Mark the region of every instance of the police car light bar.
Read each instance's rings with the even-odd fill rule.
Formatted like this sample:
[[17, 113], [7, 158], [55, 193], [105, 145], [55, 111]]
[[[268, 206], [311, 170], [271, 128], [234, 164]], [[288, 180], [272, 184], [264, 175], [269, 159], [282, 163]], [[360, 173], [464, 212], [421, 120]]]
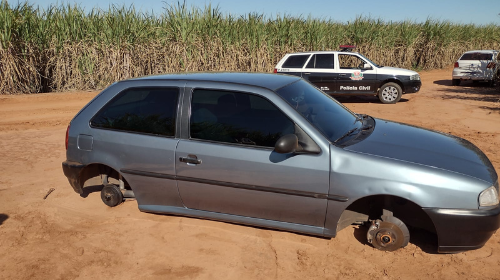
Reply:
[[356, 46], [352, 45], [341, 45], [339, 46], [342, 52], [343, 51], [349, 51], [349, 52], [356, 48]]

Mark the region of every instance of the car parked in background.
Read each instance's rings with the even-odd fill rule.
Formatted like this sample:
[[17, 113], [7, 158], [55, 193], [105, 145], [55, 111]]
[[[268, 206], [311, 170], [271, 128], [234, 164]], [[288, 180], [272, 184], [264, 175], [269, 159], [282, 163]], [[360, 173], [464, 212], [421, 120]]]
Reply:
[[487, 82], [490, 86], [494, 85], [497, 73], [499, 69], [499, 51], [495, 50], [475, 50], [471, 51], [467, 51], [455, 62], [452, 74], [452, 85], [457, 86], [463, 81], [469, 80], [475, 82], [481, 82], [479, 81]]
[[196, 217], [278, 229], [326, 237], [335, 237], [339, 231], [354, 223], [368, 223], [367, 241], [375, 247], [386, 252], [396, 250], [407, 245], [410, 239], [409, 225], [437, 232], [440, 252], [454, 252], [480, 248], [499, 227], [498, 176], [489, 160], [476, 146], [465, 140], [451, 135], [354, 113], [331, 97], [299, 77], [288, 75], [245, 73], [195, 73], [152, 76], [117, 82], [100, 93], [72, 119], [66, 133], [66, 161], [62, 163], [63, 170], [75, 192], [82, 194], [84, 184], [89, 178], [102, 177], [101, 199], [107, 206], [117, 206], [126, 197], [136, 197], [140, 211]]
[[326, 93], [333, 95], [374, 95], [378, 96], [381, 102], [387, 104], [393, 104], [398, 102], [404, 93], [414, 93], [419, 91], [421, 86], [420, 76], [417, 72], [410, 70], [398, 68], [382, 66], [378, 65], [361, 54], [353, 51], [354, 46], [340, 46], [342, 51], [321, 51], [286, 54], [277, 64], [274, 72], [279, 73], [299, 76], [309, 81]]

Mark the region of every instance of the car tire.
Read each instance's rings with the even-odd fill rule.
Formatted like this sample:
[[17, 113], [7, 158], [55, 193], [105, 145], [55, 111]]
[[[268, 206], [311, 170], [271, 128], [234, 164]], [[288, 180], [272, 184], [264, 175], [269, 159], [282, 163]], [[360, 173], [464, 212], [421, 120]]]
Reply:
[[376, 249], [384, 251], [394, 251], [404, 247], [408, 245], [410, 237], [409, 231], [406, 225], [402, 221], [397, 218], [393, 216], [389, 216], [384, 218], [384, 220], [378, 220], [374, 222], [368, 231], [367, 236], [368, 240]]
[[123, 201], [123, 195], [121, 191], [118, 186], [111, 184], [106, 184], [101, 191], [101, 198], [104, 203], [108, 206], [110, 207], [114, 207], [122, 203]]
[[452, 85], [455, 86], [459, 86], [461, 81], [460, 79], [452, 79]]
[[401, 99], [402, 95], [402, 90], [400, 86], [396, 83], [391, 82], [384, 84], [380, 89], [379, 95], [378, 95], [381, 102], [385, 104], [394, 104], [398, 102]]

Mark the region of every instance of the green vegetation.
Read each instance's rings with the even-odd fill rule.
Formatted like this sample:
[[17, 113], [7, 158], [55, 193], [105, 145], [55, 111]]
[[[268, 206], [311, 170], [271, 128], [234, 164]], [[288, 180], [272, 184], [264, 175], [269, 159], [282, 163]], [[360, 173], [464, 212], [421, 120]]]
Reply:
[[353, 44], [358, 46], [357, 50], [379, 64], [414, 69], [434, 69], [451, 65], [463, 51], [474, 49], [499, 49], [500, 26], [495, 24], [480, 26], [465, 24], [457, 24], [429, 19], [421, 24], [410, 21], [388, 22], [378, 19], [359, 17], [350, 22], [342, 23], [324, 19], [293, 17], [287, 15], [269, 18], [253, 13], [240, 17], [223, 14], [218, 7], [207, 6], [203, 8], [189, 7], [182, 3], [172, 6], [166, 6], [162, 14], [156, 15], [138, 12], [133, 8], [111, 6], [107, 11], [95, 9], [87, 13], [79, 6], [52, 6], [44, 10], [26, 3], [10, 5], [4, 0], [0, 5], [0, 93], [28, 93], [74, 89], [91, 89], [102, 88], [117, 80], [151, 74], [187, 71], [248, 71], [271, 72], [276, 63], [285, 53], [312, 50], [337, 50], [340, 44]]

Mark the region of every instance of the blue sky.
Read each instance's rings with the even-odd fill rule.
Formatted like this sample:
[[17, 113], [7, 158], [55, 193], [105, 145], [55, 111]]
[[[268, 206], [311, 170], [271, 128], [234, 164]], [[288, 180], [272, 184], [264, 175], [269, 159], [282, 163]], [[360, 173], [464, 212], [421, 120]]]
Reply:
[[[256, 12], [270, 17], [283, 14], [306, 17], [310, 15], [317, 18], [331, 19], [342, 22], [352, 20], [359, 15], [382, 19], [386, 21], [400, 21], [408, 19], [418, 22], [425, 21], [428, 17], [439, 20], [448, 20], [455, 23], [473, 23], [478, 25], [491, 23], [500, 24], [500, 0], [393, 0], [320, 0], [316, 1], [298, 0], [249, 0], [245, 1], [235, 0], [185, 0], [188, 6], [203, 7], [211, 2], [213, 6], [218, 5], [224, 14], [243, 15], [252, 12]], [[32, 4], [38, 5], [43, 8], [47, 7], [51, 4], [62, 3], [78, 3], [88, 11], [93, 7], [106, 9], [112, 4], [131, 6], [132, 3], [139, 10], [161, 12], [167, 3], [171, 5], [176, 5], [178, 1], [166, 0], [73, 0], [27, 0]], [[17, 4], [17, 1], [7, 1], [11, 4]]]

